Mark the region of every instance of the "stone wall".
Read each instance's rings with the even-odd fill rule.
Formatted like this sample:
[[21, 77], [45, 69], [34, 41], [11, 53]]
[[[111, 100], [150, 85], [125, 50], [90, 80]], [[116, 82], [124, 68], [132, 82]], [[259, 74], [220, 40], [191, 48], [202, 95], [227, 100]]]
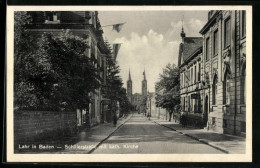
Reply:
[[28, 144], [29, 143], [40, 143], [53, 141], [57, 140], [62, 137], [76, 136], [77, 130], [77, 117], [76, 112], [66, 112], [44, 111], [14, 111], [14, 140], [15, 146], [22, 143]]

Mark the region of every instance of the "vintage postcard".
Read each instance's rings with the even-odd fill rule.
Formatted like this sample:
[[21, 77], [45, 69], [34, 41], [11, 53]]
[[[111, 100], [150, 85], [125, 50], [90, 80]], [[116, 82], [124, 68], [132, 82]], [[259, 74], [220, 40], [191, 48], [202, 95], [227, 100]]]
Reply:
[[7, 6], [7, 115], [7, 162], [14, 162], [252, 162], [252, 156], [252, 6], [246, 6]]

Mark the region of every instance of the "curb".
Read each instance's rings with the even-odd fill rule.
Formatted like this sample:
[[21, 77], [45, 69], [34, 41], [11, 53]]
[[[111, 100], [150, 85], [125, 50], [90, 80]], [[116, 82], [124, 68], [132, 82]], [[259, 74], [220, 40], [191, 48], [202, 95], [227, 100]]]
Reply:
[[105, 138], [102, 140], [96, 145], [94, 146], [96, 147], [92, 148], [88, 153], [87, 151], [87, 154], [91, 154], [92, 153], [105, 141], [109, 138], [118, 130], [129, 120], [132, 118], [133, 114], [131, 114], [131, 116], [127, 119], [113, 131]]
[[159, 125], [175, 131], [186, 136], [198, 141], [205, 144], [210, 146], [227, 154], [228, 154], [230, 153], [226, 150], [218, 146], [211, 143], [204, 139], [200, 139], [196, 137], [182, 132], [175, 129], [159, 123], [155, 121], [152, 121], [155, 123]]

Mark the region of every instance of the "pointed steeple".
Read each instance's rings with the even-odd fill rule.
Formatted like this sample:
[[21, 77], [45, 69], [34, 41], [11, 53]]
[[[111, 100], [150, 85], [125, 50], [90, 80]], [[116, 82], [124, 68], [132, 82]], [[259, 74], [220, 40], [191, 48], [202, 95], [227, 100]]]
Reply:
[[145, 69], [144, 70], [143, 74], [144, 76], [144, 80], [146, 80]]
[[129, 76], [128, 80], [131, 80], [130, 68], [129, 70]]
[[181, 34], [180, 34], [182, 38], [182, 42], [184, 42], [184, 38], [186, 35], [184, 31], [183, 24], [183, 15], [182, 17], [182, 29]]

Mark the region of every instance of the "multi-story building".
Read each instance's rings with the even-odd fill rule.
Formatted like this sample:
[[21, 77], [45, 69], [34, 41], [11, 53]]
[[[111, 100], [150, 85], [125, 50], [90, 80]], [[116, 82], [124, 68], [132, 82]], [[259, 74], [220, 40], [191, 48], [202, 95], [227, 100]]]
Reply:
[[203, 40], [202, 37], [186, 37], [186, 36], [182, 27], [181, 37], [182, 41], [179, 47], [179, 52], [178, 65], [180, 69], [180, 93], [182, 110], [185, 114], [188, 120], [187, 124], [199, 127], [205, 127], [207, 122], [207, 117], [202, 108], [203, 96], [204, 92], [203, 90], [203, 86], [201, 77], [202, 75], [201, 71], [202, 67], [202, 44]]
[[246, 88], [245, 84], [246, 76], [246, 12], [244, 11], [232, 10], [234, 11], [227, 10], [229, 11], [208, 11], [208, 20], [207, 22], [200, 32], [203, 36], [203, 44], [202, 71], [203, 78], [205, 82], [204, 109], [208, 116], [208, 128], [218, 132], [245, 136], [246, 130]]
[[[86, 57], [92, 58], [94, 66], [99, 70], [98, 72], [101, 78], [101, 81], [104, 85], [106, 82], [106, 56], [109, 52], [105, 44], [102, 36], [103, 32], [101, 25], [98, 18], [98, 12], [94, 11], [33, 11], [28, 13], [32, 16], [32, 24], [28, 25], [27, 27], [33, 35], [40, 35], [43, 33], [48, 32], [54, 35], [58, 35], [62, 30], [68, 30], [75, 35], [81, 37], [86, 40], [90, 48], [86, 52]], [[87, 125], [91, 126], [99, 123], [103, 121], [104, 116], [102, 108], [102, 99], [101, 90], [102, 89], [98, 88], [95, 93], [90, 93], [92, 97], [92, 102], [89, 106], [89, 110], [77, 110], [78, 116], [78, 126]]]

